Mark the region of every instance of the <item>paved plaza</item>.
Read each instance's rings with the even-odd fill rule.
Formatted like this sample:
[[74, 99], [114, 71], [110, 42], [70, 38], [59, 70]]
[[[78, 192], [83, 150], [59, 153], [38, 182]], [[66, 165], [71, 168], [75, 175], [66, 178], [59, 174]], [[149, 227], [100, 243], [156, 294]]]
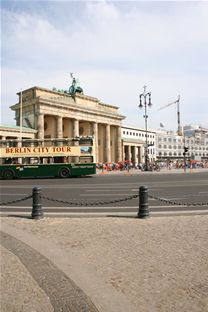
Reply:
[[208, 310], [208, 215], [199, 216], [163, 217], [141, 219], [124, 217], [94, 218], [45, 218], [38, 221], [27, 218], [13, 217], [1, 217], [1, 312], [13, 311], [18, 312], [37, 311], [35, 312], [68, 311], [79, 312], [83, 311], [100, 312], [188, 312], [204, 312]]

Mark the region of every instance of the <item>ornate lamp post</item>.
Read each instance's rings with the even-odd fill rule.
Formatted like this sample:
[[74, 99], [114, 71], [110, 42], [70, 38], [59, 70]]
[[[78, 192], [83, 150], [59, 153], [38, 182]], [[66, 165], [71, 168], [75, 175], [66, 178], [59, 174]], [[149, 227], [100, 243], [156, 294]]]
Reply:
[[[140, 100], [139, 108], [142, 109], [144, 106], [145, 110], [145, 114], [143, 116], [145, 119], [145, 131], [146, 135], [145, 150], [145, 171], [148, 171], [148, 148], [147, 131], [147, 117], [148, 119], [147, 110], [147, 104], [149, 108], [150, 107], [152, 106], [151, 99], [151, 92], [146, 93], [146, 86], [144, 86], [144, 92], [139, 96]], [[148, 105], [147, 102], [147, 97], [148, 99]]]

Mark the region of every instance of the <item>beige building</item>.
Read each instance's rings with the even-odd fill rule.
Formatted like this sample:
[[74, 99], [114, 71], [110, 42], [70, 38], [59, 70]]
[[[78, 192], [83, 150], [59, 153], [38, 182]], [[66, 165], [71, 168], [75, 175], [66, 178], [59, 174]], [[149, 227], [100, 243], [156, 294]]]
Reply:
[[32, 129], [24, 127], [20, 128], [19, 126], [2, 126], [4, 125], [0, 126], [0, 140], [18, 140], [22, 138], [23, 139], [33, 139], [36, 137], [37, 131], [37, 130]]
[[126, 117], [118, 113], [118, 107], [102, 103], [96, 98], [84, 95], [83, 93], [76, 93], [71, 95], [66, 92], [37, 87], [33, 87], [18, 93], [19, 99], [18, 103], [10, 107], [15, 113], [16, 125], [20, 126], [20, 112], [22, 108], [22, 126], [37, 130], [36, 137], [40, 139], [49, 138], [73, 138], [79, 136], [93, 136], [95, 148], [94, 159], [95, 162], [118, 162], [123, 160], [124, 156], [122, 152], [121, 130], [122, 120]]

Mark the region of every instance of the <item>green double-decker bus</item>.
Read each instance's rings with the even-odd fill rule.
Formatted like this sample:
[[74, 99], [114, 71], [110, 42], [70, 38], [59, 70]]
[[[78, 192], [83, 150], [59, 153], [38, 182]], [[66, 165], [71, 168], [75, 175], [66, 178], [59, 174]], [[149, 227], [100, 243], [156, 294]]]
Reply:
[[78, 137], [74, 139], [32, 140], [0, 140], [0, 178], [3, 179], [49, 177], [54, 177], [65, 178], [89, 175], [92, 175], [96, 173], [96, 165], [93, 161], [94, 157], [93, 141], [93, 137]]

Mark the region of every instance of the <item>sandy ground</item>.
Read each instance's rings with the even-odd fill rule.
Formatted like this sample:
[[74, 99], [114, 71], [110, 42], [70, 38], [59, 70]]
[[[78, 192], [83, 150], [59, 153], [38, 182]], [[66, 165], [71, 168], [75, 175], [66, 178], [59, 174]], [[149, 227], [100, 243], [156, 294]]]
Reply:
[[[157, 217], [144, 220], [133, 218], [116, 217], [112, 218], [46, 218], [39, 221], [23, 218], [1, 218], [1, 230], [10, 233], [46, 255], [74, 281], [92, 300], [100, 312], [134, 311], [145, 312], [173, 312], [177, 311], [184, 312], [208, 312], [208, 216]], [[2, 247], [1, 280], [2, 290], [3, 312], [8, 312], [8, 303], [15, 292], [15, 299], [18, 303], [18, 294], [30, 298], [33, 291], [37, 305], [36, 311], [42, 311], [46, 312], [53, 311], [47, 298], [16, 257]], [[33, 311], [27, 308], [26, 303], [22, 305], [22, 310], [16, 309], [9, 311]], [[44, 309], [40, 310], [40, 304], [44, 304]], [[22, 285], [20, 290], [18, 285]]]

